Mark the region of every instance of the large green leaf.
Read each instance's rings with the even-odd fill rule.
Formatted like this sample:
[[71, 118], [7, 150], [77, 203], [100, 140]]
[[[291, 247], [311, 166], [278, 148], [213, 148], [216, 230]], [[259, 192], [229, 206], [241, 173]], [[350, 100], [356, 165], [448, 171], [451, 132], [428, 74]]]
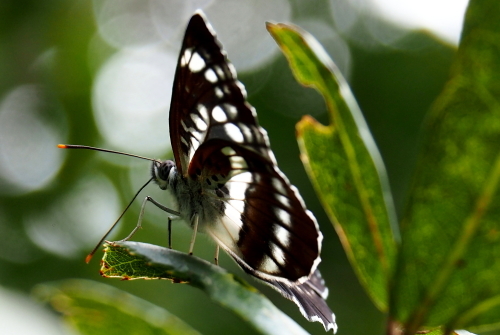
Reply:
[[402, 245], [391, 300], [391, 317], [404, 323], [408, 332], [413, 332], [420, 326], [445, 325], [447, 329], [491, 326], [500, 324], [500, 195], [498, 191], [500, 172], [500, 0], [472, 0], [467, 11], [461, 42], [450, 80], [430, 112], [424, 128], [423, 144], [409, 199], [402, 222]]
[[168, 279], [178, 282], [184, 282], [201, 289], [212, 299], [223, 306], [231, 310], [245, 320], [253, 327], [262, 334], [308, 334], [300, 326], [274, 306], [271, 302], [254, 288], [223, 269], [199, 258], [173, 250], [145, 243], [131, 242], [114, 242], [106, 245], [104, 258], [102, 263], [101, 274], [106, 277], [112, 277], [129, 280], [136, 279]]
[[268, 29], [286, 56], [295, 76], [299, 83], [317, 89], [325, 99], [330, 115], [331, 125], [323, 126], [310, 117], [305, 117], [297, 126], [299, 143], [304, 164], [328, 215], [342, 241], [345, 250], [361, 282], [378, 308], [386, 311], [388, 303], [388, 288], [394, 262], [396, 245], [394, 239], [394, 232], [391, 226], [396, 224], [390, 192], [384, 167], [378, 151], [356, 102], [345, 80], [319, 43], [308, 33], [295, 26], [283, 24], [268, 24]]
[[107, 285], [92, 281], [75, 279], [61, 282], [40, 285], [36, 287], [35, 294], [40, 298], [49, 301], [54, 308], [63, 315], [66, 321], [81, 334], [96, 335], [110, 335], [137, 334], [146, 335], [150, 334], [161, 335], [198, 335], [199, 333], [181, 320], [167, 311], [146, 301]]

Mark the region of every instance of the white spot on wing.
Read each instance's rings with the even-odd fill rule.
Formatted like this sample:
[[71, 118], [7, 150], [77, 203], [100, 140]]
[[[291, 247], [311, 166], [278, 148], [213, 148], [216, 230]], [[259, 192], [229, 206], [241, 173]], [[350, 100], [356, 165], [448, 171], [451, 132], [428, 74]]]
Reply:
[[223, 109], [219, 106], [215, 106], [212, 110], [212, 116], [214, 120], [221, 123], [223, 122], [227, 122], [227, 118], [226, 114]]
[[182, 127], [185, 132], [189, 132], [189, 128], [188, 128], [183, 120], [180, 121]]
[[241, 182], [229, 182], [225, 184], [228, 189], [229, 193], [229, 198], [234, 199], [244, 200], [246, 198], [245, 194], [249, 186], [245, 183]]
[[194, 137], [191, 137], [190, 143], [191, 141], [191, 147], [189, 152], [190, 160], [193, 158], [195, 152], [199, 145], [199, 144], [198, 140]]
[[282, 194], [286, 195], [287, 193], [287, 192], [284, 185], [282, 181], [275, 177], [273, 177], [272, 180], [272, 185], [276, 191]]
[[180, 64], [181, 67], [185, 67], [188, 64], [192, 54], [192, 48], [189, 48], [185, 50], [183, 56], [181, 57]]
[[189, 145], [185, 138], [181, 136], [181, 142], [184, 143], [188, 148], [189, 146]]
[[243, 143], [244, 141], [244, 137], [241, 131], [235, 124], [232, 123], [228, 123], [224, 125], [224, 128], [229, 138], [238, 143]]
[[276, 263], [275, 263], [273, 259], [266, 255], [263, 260], [258, 269], [264, 272], [272, 274], [275, 273], [279, 272], [279, 269]]
[[235, 183], [239, 182], [248, 184], [252, 183], [253, 177], [251, 172], [244, 172], [236, 175], [229, 180], [228, 183], [234, 182]]
[[215, 87], [214, 90], [215, 94], [217, 98], [221, 99], [224, 95], [223, 91], [218, 87]]
[[232, 94], [231, 93], [231, 91], [228, 85], [223, 85], [222, 88], [223, 92], [228, 95]]
[[230, 104], [226, 103], [224, 105], [224, 110], [225, 110], [227, 115], [229, 119], [234, 119], [237, 117], [238, 111], [236, 107]]
[[189, 62], [189, 69], [193, 72], [195, 73], [201, 71], [206, 65], [204, 60], [200, 55], [200, 54], [196, 52], [194, 53], [193, 53], [191, 58]]
[[276, 262], [283, 266], [285, 265], [285, 256], [283, 250], [275, 244], [273, 242], [271, 245], [271, 253]]
[[273, 233], [275, 234], [276, 238], [280, 243], [283, 247], [288, 247], [290, 243], [290, 233], [288, 230], [281, 226], [277, 224], [276, 223], [273, 227]]
[[231, 225], [226, 225], [226, 228], [230, 231], [230, 235], [234, 237], [236, 241], [239, 237], [239, 233], [243, 225], [242, 221], [241, 220], [241, 214], [238, 210], [231, 206], [226, 206], [224, 213], [230, 220]]
[[247, 143], [248, 142], [253, 142], [253, 134], [250, 128], [250, 127], [243, 123], [238, 123], [238, 126], [241, 130], [245, 137]]
[[286, 207], [290, 207], [291, 206], [289, 198], [281, 194], [275, 193], [274, 196], [276, 200], [284, 206]]
[[210, 82], [211, 83], [216, 83], [218, 82], [218, 78], [216, 74], [213, 70], [209, 68], [209, 69], [206, 70], [204, 74], [206, 80]]
[[280, 208], [275, 208], [274, 211], [274, 213], [280, 222], [289, 227], [291, 226], [291, 218], [290, 214], [286, 211]]
[[209, 120], [207, 108], [204, 105], [200, 104], [197, 107], [197, 109], [205, 123], [208, 123], [208, 119]]
[[236, 152], [230, 147], [224, 147], [221, 151], [224, 155], [229, 156], [236, 155]]
[[193, 121], [198, 129], [198, 130], [203, 131], [205, 131], [208, 127], [204, 120], [197, 114], [195, 113], [191, 113], [190, 116]]
[[233, 169], [247, 169], [248, 167], [248, 166], [244, 158], [240, 156], [231, 156], [229, 158], [232, 170]]
[[226, 78], [225, 74], [223, 70], [220, 66], [216, 65], [215, 64], [214, 68], [219, 78], [222, 78], [220, 79], [225, 80]]
[[259, 173], [254, 173], [253, 178], [255, 183], [258, 184], [261, 182], [262, 178], [261, 174]]
[[203, 137], [203, 135], [204, 133], [196, 131], [192, 131], [191, 133], [190, 131], [190, 135], [195, 138], [198, 142], [201, 142]]

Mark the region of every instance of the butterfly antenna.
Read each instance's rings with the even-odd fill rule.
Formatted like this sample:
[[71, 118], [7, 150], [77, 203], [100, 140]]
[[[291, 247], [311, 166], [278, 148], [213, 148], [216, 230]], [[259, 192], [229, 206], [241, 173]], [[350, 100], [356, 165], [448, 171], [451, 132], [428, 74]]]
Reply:
[[57, 147], [63, 149], [85, 149], [104, 152], [118, 154], [133, 157], [151, 161], [157, 161], [154, 159], [136, 155], [122, 152], [111, 150], [100, 148], [82, 145], [74, 145], [58, 144]]
[[86, 256], [85, 261], [87, 263], [89, 263], [95, 253], [102, 244], [107, 236], [108, 236], [118, 223], [132, 204], [139, 194], [154, 178], [152, 177], [139, 189], [127, 206], [124, 210], [119, 217], [108, 230], [100, 240], [91, 252]]
[[[87, 263], [89, 263], [95, 253], [104, 241], [107, 236], [108, 236], [118, 223], [132, 204], [139, 194], [154, 178], [152, 178], [144, 184], [137, 192], [124, 210], [119, 217], [108, 230], [101, 239], [92, 251], [86, 256], [85, 261]], [[82, 145], [74, 145], [58, 144], [57, 147], [63, 149], [85, 149], [123, 155], [142, 159], [151, 161], [155, 161], [157, 160], [137, 155], [116, 151], [88, 146]]]

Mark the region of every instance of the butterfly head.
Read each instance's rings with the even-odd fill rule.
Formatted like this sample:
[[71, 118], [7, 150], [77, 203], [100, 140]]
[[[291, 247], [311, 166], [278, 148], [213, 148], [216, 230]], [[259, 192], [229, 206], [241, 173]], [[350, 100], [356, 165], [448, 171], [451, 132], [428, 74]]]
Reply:
[[151, 174], [153, 179], [158, 185], [162, 190], [166, 190], [168, 186], [169, 182], [169, 178], [173, 168], [175, 171], [175, 163], [171, 160], [166, 160], [164, 161], [154, 161], [151, 168]]

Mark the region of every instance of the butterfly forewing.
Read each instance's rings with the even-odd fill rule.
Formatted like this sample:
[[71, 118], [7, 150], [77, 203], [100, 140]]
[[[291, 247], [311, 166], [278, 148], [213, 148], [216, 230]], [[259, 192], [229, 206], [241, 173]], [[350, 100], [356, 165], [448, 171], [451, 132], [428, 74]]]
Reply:
[[[237, 111], [238, 119], [248, 125], [256, 124], [254, 111], [246, 102], [246, 94], [244, 88], [236, 79], [236, 74], [233, 66], [227, 60], [226, 54], [222, 49], [211, 28], [201, 15], [194, 15], [188, 25], [179, 58], [175, 76], [170, 113], [170, 133], [177, 169], [183, 176], [187, 176], [190, 161], [201, 144], [205, 142], [207, 134], [212, 133], [215, 138], [221, 129], [214, 126], [214, 122]], [[227, 126], [228, 130], [232, 126]]]

